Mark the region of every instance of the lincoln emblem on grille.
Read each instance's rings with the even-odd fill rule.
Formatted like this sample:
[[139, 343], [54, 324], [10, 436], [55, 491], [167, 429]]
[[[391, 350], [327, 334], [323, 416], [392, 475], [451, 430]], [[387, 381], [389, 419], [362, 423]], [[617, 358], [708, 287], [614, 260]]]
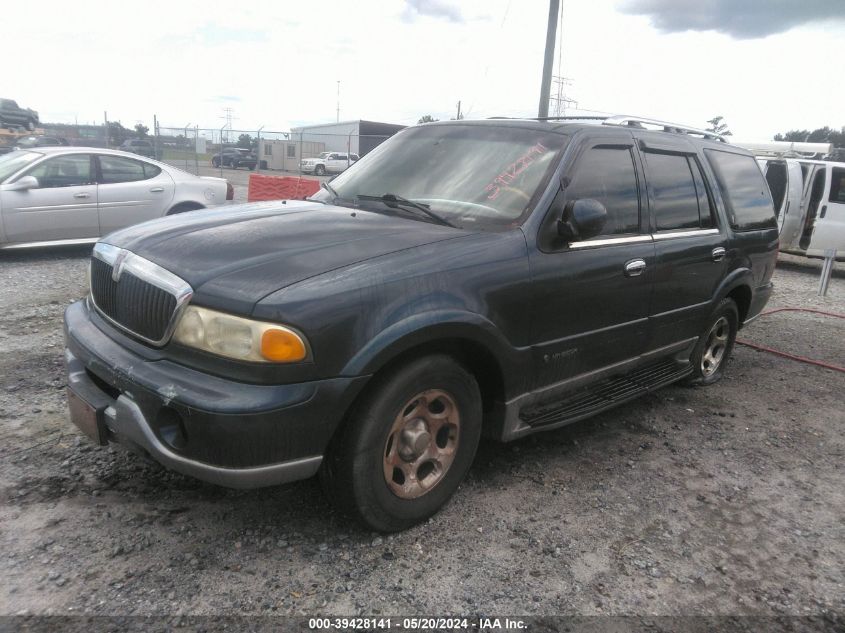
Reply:
[[91, 303], [98, 313], [115, 326], [152, 345], [161, 346], [168, 342], [184, 309], [188, 304], [193, 294], [191, 286], [179, 277], [155, 263], [128, 250], [100, 242], [94, 247], [91, 269]]
[[113, 281], [117, 282], [119, 281], [123, 266], [123, 263], [129, 253], [128, 251], [122, 249], [118, 251], [118, 252], [114, 261], [112, 271], [112, 277]]

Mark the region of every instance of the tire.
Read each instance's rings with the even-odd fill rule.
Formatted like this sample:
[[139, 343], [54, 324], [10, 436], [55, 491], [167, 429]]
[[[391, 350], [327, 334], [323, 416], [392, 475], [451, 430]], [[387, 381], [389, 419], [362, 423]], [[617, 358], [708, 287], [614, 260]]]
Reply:
[[215, 168], [219, 168], [220, 166], [220, 161], [216, 159], [212, 159], [212, 167]]
[[425, 520], [439, 510], [458, 488], [474, 458], [481, 432], [482, 406], [478, 383], [469, 372], [447, 355], [433, 355], [417, 359], [377, 377], [334, 438], [320, 472], [321, 483], [328, 496], [339, 509], [355, 517], [371, 528], [383, 532], [399, 531]]
[[685, 381], [686, 385], [703, 386], [714, 384], [722, 378], [733, 349], [738, 328], [738, 309], [736, 303], [731, 298], [726, 298], [721, 301], [708, 319], [691, 357], [693, 372]]
[[317, 166], [316, 164], [314, 171], [315, 175], [319, 176], [323, 176], [327, 173], [326, 172], [325, 166], [318, 164]]
[[36, 125], [34, 121], [30, 119], [27, 122], [26, 127], [28, 131], [34, 131], [36, 127]]
[[192, 203], [181, 203], [176, 205], [167, 211], [166, 215], [168, 216], [189, 211], [204, 209], [205, 207], [197, 203]]

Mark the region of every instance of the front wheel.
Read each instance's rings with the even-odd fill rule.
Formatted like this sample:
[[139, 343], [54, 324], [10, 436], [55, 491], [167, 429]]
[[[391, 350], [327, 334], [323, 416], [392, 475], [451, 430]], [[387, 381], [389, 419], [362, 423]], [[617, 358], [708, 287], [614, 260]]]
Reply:
[[475, 378], [459, 364], [446, 355], [434, 355], [418, 359], [379, 377], [355, 409], [335, 439], [321, 470], [321, 480], [328, 495], [340, 509], [356, 516], [372, 529], [385, 532], [400, 531], [426, 519], [444, 505], [456, 490], [472, 463], [480, 439], [482, 411], [480, 392]]
[[321, 176], [325, 175], [326, 171], [325, 167], [322, 165], [318, 164], [315, 168], [314, 172], [316, 176]]
[[27, 121], [27, 125], [26, 126], [28, 131], [34, 131], [36, 127], [36, 125], [34, 121], [30, 119], [30, 120]]
[[214, 168], [218, 168], [220, 167], [220, 163], [219, 160], [213, 159], [212, 162], [212, 167]]
[[714, 312], [710, 316], [691, 357], [694, 372], [686, 380], [687, 384], [694, 385], [710, 385], [721, 379], [733, 349], [738, 328], [738, 311], [736, 303], [730, 297], [721, 301]]

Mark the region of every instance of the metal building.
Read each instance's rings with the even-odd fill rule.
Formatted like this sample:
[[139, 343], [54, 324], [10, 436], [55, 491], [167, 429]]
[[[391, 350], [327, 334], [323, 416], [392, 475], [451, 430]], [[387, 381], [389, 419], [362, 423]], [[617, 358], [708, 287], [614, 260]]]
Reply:
[[291, 140], [324, 144], [325, 151], [347, 152], [363, 156], [385, 140], [407, 126], [362, 120], [353, 120], [333, 123], [296, 127], [291, 129]]

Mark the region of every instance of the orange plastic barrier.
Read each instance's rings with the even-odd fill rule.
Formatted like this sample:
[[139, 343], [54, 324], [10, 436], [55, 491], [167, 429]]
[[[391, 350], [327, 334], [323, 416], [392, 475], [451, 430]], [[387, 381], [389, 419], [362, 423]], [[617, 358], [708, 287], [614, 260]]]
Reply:
[[298, 177], [269, 176], [257, 174], [250, 174], [248, 188], [248, 202], [289, 199], [302, 200], [316, 193], [320, 188], [320, 181], [311, 179]]

